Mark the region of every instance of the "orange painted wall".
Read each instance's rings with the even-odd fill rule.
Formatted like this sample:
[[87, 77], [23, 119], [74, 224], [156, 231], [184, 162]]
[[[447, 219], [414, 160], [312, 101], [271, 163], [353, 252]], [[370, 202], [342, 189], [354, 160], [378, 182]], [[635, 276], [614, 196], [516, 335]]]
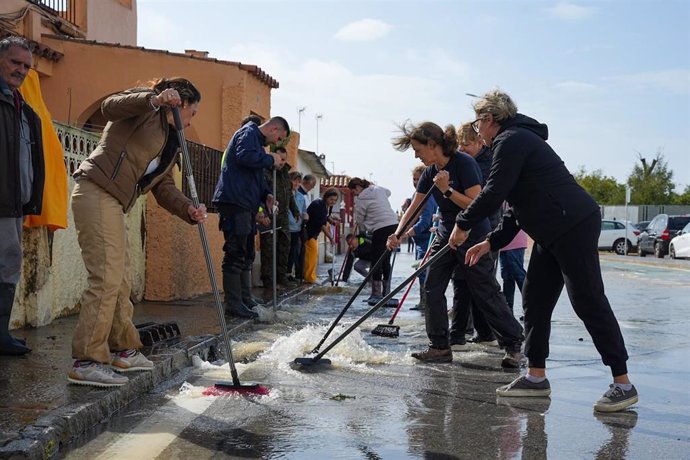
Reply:
[[[81, 126], [100, 107], [100, 103], [107, 95], [142, 83], [159, 76], [183, 76], [190, 79], [202, 92], [202, 101], [192, 127], [186, 131], [186, 138], [222, 151], [242, 119], [252, 111], [267, 119], [270, 115], [270, 87], [252, 75], [234, 65], [162, 52], [135, 48], [47, 38], [45, 43], [65, 54], [63, 60], [53, 65], [52, 74], [41, 79], [42, 89], [48, 106], [55, 119]], [[148, 196], [146, 210], [146, 273], [144, 298], [148, 300], [166, 300], [191, 297], [211, 291], [197, 226], [189, 225], [168, 213], [157, 205], [153, 196]], [[217, 228], [217, 216], [211, 213], [206, 229], [218, 280], [222, 280], [220, 273], [223, 239]]]

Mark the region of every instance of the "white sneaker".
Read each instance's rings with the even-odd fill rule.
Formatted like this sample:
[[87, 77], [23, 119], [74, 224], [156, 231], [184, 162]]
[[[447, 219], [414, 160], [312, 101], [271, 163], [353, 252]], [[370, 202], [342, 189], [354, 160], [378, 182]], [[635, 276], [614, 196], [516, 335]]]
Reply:
[[137, 350], [132, 349], [123, 351], [112, 353], [112, 358], [111, 367], [118, 372], [143, 371], [151, 371], [154, 367], [154, 363], [146, 358], [146, 357]]
[[75, 384], [100, 387], [110, 387], [121, 386], [125, 384], [130, 380], [127, 377], [118, 375], [106, 365], [98, 362], [78, 361], [77, 359], [68, 375], [68, 381]]

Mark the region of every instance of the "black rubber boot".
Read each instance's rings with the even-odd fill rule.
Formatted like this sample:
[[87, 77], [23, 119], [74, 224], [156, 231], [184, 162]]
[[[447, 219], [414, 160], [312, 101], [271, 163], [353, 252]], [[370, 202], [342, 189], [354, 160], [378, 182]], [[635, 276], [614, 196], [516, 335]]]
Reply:
[[367, 303], [371, 306], [376, 305], [383, 297], [382, 293], [383, 291], [383, 281], [372, 281], [371, 283], [372, 287], [371, 294], [369, 298], [367, 299]]
[[242, 301], [242, 292], [241, 273], [223, 272], [223, 284], [225, 300], [225, 312], [230, 315], [245, 318], [254, 319], [258, 317], [258, 314], [247, 307]]
[[26, 346], [24, 342], [17, 339], [10, 335], [9, 330], [9, 324], [15, 293], [15, 285], [7, 283], [0, 283], [0, 355], [24, 355], [32, 350]]
[[251, 309], [262, 304], [259, 300], [252, 295], [251, 290], [252, 283], [251, 276], [251, 271], [247, 270], [241, 272], [240, 276], [241, 282], [241, 302], [247, 307]]
[[[390, 293], [390, 289], [391, 281], [389, 280], [384, 280], [383, 283], [382, 297], [384, 297]], [[395, 298], [390, 298], [386, 305], [386, 306], [390, 308], [397, 308], [398, 304], [399, 304], [399, 300]]]
[[424, 311], [426, 308], [426, 293], [424, 283], [420, 282], [420, 301], [414, 306], [409, 309], [414, 310]]

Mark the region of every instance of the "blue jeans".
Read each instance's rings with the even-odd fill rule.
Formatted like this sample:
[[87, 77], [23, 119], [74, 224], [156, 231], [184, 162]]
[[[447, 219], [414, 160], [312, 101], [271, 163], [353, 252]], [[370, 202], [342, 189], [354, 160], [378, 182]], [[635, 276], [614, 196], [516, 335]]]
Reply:
[[[415, 250], [415, 260], [419, 260], [423, 259], [426, 252], [428, 248], [428, 239], [422, 244], [416, 243]], [[420, 283], [420, 285], [425, 283], [426, 278], [428, 269], [419, 274], [418, 278]]]
[[499, 258], [501, 269], [501, 275], [503, 282], [503, 292], [511, 311], [513, 311], [515, 289], [516, 284], [521, 293], [526, 274], [524, 267], [524, 258], [525, 248], [521, 248], [499, 252]]

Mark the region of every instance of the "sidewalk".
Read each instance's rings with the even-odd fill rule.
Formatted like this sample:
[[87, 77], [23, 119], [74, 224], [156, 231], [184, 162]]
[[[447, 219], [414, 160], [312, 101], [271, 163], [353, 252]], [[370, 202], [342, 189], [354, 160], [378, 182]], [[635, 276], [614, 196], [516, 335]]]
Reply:
[[[22, 357], [0, 356], [0, 458], [21, 458], [38, 459], [49, 458], [60, 450], [60, 446], [79, 436], [160, 383], [172, 378], [180, 369], [190, 366], [193, 355], [214, 359], [223, 353], [216, 352], [220, 331], [214, 297], [210, 294], [189, 300], [165, 302], [143, 302], [135, 305], [134, 323], [138, 325], [149, 322], [162, 323], [177, 322], [181, 336], [145, 348], [141, 351], [156, 364], [153, 372], [135, 372], [128, 376], [130, 380], [126, 385], [109, 389], [67, 384], [67, 373], [73, 362], [71, 355], [71, 339], [78, 319], [77, 315], [59, 319], [44, 327], [12, 331], [16, 337], [24, 338], [33, 351]], [[230, 337], [253, 326], [253, 320], [226, 317]], [[279, 295], [279, 303], [317, 285], [304, 285]], [[255, 295], [262, 297], [262, 290], [258, 289]]]

